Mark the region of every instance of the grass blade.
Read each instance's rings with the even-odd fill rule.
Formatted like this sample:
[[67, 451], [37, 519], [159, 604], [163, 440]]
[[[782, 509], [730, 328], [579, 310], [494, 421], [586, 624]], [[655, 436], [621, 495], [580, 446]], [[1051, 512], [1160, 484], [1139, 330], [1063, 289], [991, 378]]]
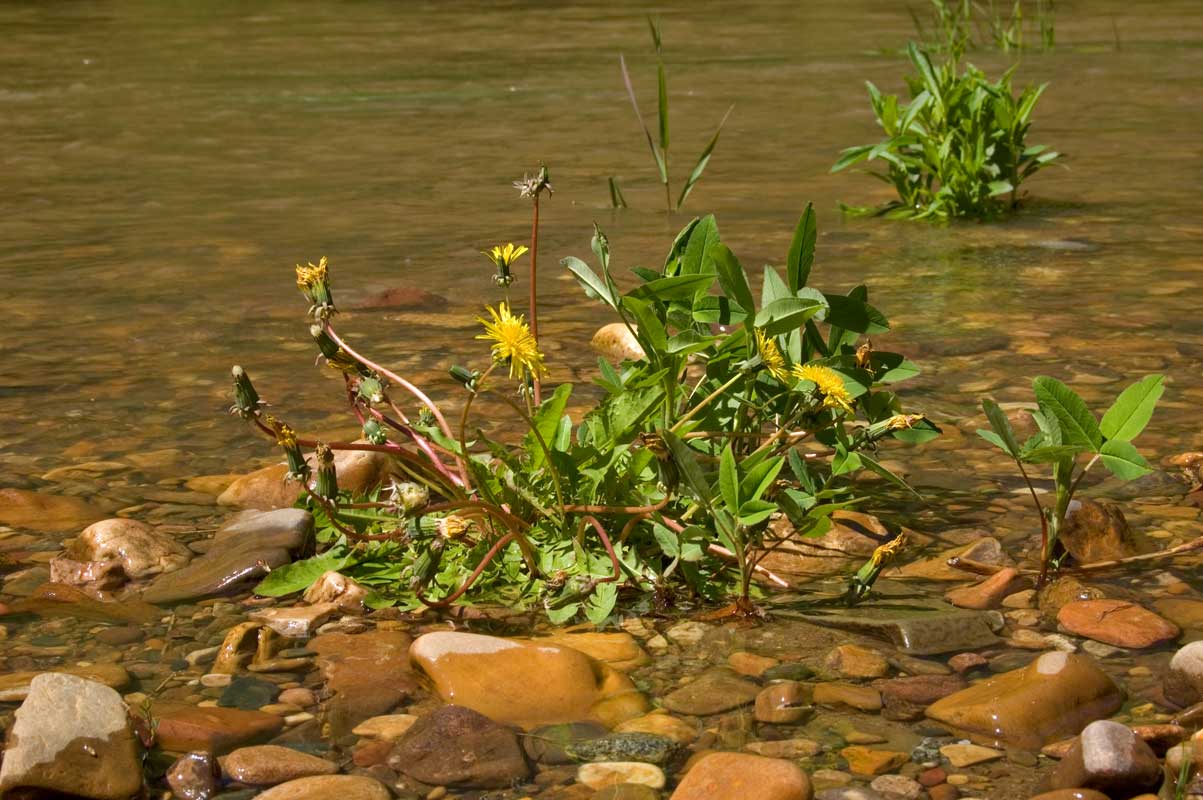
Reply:
[[728, 109], [705, 148], [703, 150], [690, 174], [686, 180], [677, 203], [677, 208], [680, 209], [703, 173], [718, 141], [722, 130], [734, 106], [732, 105]]
[[627, 208], [628, 205], [622, 192], [615, 178], [612, 175], [609, 179], [609, 188], [612, 208]]
[[653, 137], [644, 120], [640, 111], [632, 82], [626, 65], [624, 56], [620, 54], [620, 67], [625, 86], [636, 117], [643, 131], [650, 150], [657, 164], [660, 174], [662, 183], [667, 183], [668, 178], [666, 166], [660, 153], [657, 149]]

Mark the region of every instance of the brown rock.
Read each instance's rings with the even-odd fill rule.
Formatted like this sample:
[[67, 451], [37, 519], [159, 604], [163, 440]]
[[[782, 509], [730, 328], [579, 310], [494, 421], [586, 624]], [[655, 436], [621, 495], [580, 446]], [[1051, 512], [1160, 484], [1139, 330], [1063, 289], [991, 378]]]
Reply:
[[147, 624], [160, 618], [164, 612], [153, 606], [133, 598], [128, 598], [119, 602], [101, 602], [77, 587], [58, 583], [44, 583], [37, 587], [28, 597], [10, 604], [10, 613], [30, 613], [45, 617], [67, 617], [97, 621]]
[[1071, 500], [1067, 513], [1065, 523], [1058, 540], [1079, 564], [1084, 564], [1119, 559], [1138, 554], [1143, 550], [1118, 507], [1108, 503], [1102, 503], [1087, 499]]
[[932, 800], [957, 800], [961, 796], [960, 791], [957, 787], [946, 783], [941, 783], [928, 788], [928, 797]]
[[132, 519], [114, 518], [100, 521], [88, 526], [68, 548], [68, 554], [76, 560], [86, 562], [117, 562], [130, 579], [142, 579], [181, 568], [192, 558], [192, 552], [178, 540], [143, 523]]
[[1064, 789], [1047, 792], [1032, 797], [1030, 800], [1109, 800], [1108, 796], [1100, 792], [1084, 788], [1078, 789]]
[[1165, 696], [1171, 702], [1183, 707], [1190, 706], [1203, 700], [1203, 640], [1198, 640], [1189, 643], [1180, 648], [1171, 659], [1164, 686]]
[[194, 752], [180, 757], [168, 770], [165, 777], [175, 797], [181, 800], [209, 800], [218, 793], [220, 785], [220, 774], [216, 760], [210, 753]]
[[266, 626], [282, 636], [293, 638], [307, 638], [315, 633], [317, 628], [340, 611], [340, 607], [330, 601], [315, 605], [268, 608], [251, 612], [248, 617]]
[[724, 669], [716, 669], [707, 672], [670, 693], [662, 699], [662, 705], [671, 711], [692, 716], [707, 716], [731, 710], [754, 702], [759, 692], [757, 685], [740, 677], [732, 671]]
[[339, 724], [349, 728], [365, 719], [388, 712], [413, 692], [417, 684], [408, 662], [411, 637], [400, 631], [376, 630], [359, 634], [331, 633], [321, 634], [310, 641], [307, 647], [318, 654], [317, 663], [327, 687], [333, 694], [329, 708], [330, 715], [339, 718]]
[[1203, 630], [1203, 600], [1173, 597], [1166, 597], [1154, 601], [1153, 606], [1155, 611], [1183, 629], [1189, 631], [1197, 633]]
[[1009, 745], [1034, 751], [1047, 743], [1075, 734], [1088, 722], [1108, 716], [1122, 705], [1122, 696], [1112, 680], [1087, 656], [1057, 652], [1044, 653], [1025, 667], [994, 676], [938, 701], [926, 710], [927, 716], [948, 726], [977, 742], [989, 746]]
[[303, 777], [274, 787], [255, 796], [255, 800], [330, 800], [334, 798], [341, 800], [390, 800], [391, 794], [385, 785], [374, 778], [363, 776], [337, 775]]
[[420, 719], [396, 744], [388, 762], [390, 767], [424, 783], [439, 786], [451, 786], [467, 788], [502, 788], [529, 777], [530, 770], [515, 732], [468, 708], [449, 704]]
[[114, 689], [122, 689], [130, 683], [130, 676], [124, 668], [115, 664], [97, 664], [85, 667], [65, 667], [43, 672], [35, 671], [14, 672], [0, 675], [0, 702], [19, 702], [27, 697], [33, 680], [40, 675], [49, 674], [64, 674], [100, 683]]
[[949, 560], [955, 558], [982, 564], [998, 566], [1005, 566], [1012, 562], [997, 539], [987, 536], [982, 536], [973, 541], [944, 551], [933, 557], [911, 562], [900, 566], [887, 569], [884, 574], [888, 577], [908, 578], [943, 581], [963, 581], [975, 574], [949, 565]]
[[271, 786], [304, 777], [333, 774], [338, 771], [337, 765], [327, 760], [286, 747], [274, 745], [262, 745], [240, 748], [219, 759], [223, 772], [228, 779], [244, 784], [256, 786]]
[[633, 636], [624, 632], [605, 633], [599, 632], [569, 633], [558, 632], [546, 637], [532, 640], [535, 644], [547, 643], [576, 650], [595, 660], [606, 664], [615, 670], [625, 673], [650, 663], [650, 657]]
[[808, 777], [798, 766], [789, 761], [752, 755], [722, 752], [705, 755], [694, 763], [671, 796], [671, 800], [749, 800], [754, 797], [758, 800], [811, 800], [813, 793]]
[[1085, 727], [1078, 740], [1056, 767], [1050, 782], [1051, 788], [1092, 788], [1113, 796], [1129, 797], [1141, 792], [1155, 789], [1161, 783], [1162, 773], [1159, 761], [1149, 746], [1126, 726], [1109, 720], [1098, 720]]
[[157, 723], [156, 735], [157, 743], [162, 749], [175, 752], [203, 751], [218, 754], [227, 752], [241, 745], [270, 738], [281, 731], [283, 724], [282, 718], [268, 713], [221, 707], [196, 707], [179, 704], [157, 703], [152, 706], [152, 714]]
[[879, 546], [894, 537], [877, 518], [858, 512], [842, 510], [832, 514], [831, 519], [835, 524], [821, 537], [806, 537], [793, 532], [787, 519], [783, 518], [770, 524], [774, 536], [787, 539], [787, 543], [764, 556], [760, 565], [774, 572], [795, 576], [819, 576], [835, 574], [842, 571], [853, 562], [866, 558]]
[[667, 737], [681, 744], [689, 745], [698, 738], [699, 734], [698, 726], [659, 710], [651, 713], [623, 722], [614, 729], [614, 733], [643, 733]]
[[760, 677], [767, 670], [780, 664], [780, 660], [775, 658], [763, 656], [744, 651], [738, 651], [728, 656], [728, 665], [739, 674], [751, 677]]
[[1074, 601], [1063, 605], [1057, 615], [1057, 622], [1070, 632], [1115, 646], [1136, 649], [1152, 647], [1177, 638], [1181, 632], [1177, 626], [1136, 604], [1118, 600], [1099, 599]]
[[441, 310], [447, 306], [447, 299], [441, 296], [415, 286], [395, 286], [375, 292], [365, 297], [358, 303], [350, 307], [354, 310], [389, 310], [396, 311], [411, 310], [428, 312]]
[[857, 744], [841, 749], [840, 754], [848, 763], [850, 772], [863, 775], [881, 775], [896, 769], [907, 762], [909, 758], [906, 753], [871, 749]]
[[645, 712], [648, 706], [627, 677], [575, 649], [460, 632], [434, 632], [418, 637], [410, 651], [410, 659], [432, 679], [436, 690], [445, 702], [466, 706], [495, 720], [528, 728], [543, 724], [595, 719], [612, 725]]
[[1037, 592], [1037, 605], [1039, 609], [1046, 618], [1054, 619], [1062, 607], [1072, 601], [1100, 599], [1104, 597], [1103, 591], [1096, 587], [1087, 585], [1072, 576], [1065, 576], [1052, 581]]
[[62, 532], [73, 531], [105, 517], [102, 510], [77, 497], [47, 494], [14, 488], [0, 488], [0, 523], [16, 527], [45, 532]]
[[[286, 508], [293, 505], [302, 490], [297, 483], [285, 480], [287, 465], [275, 464], [245, 475], [233, 481], [217, 499], [218, 505], [266, 510], [277, 508]], [[335, 456], [335, 466], [340, 489], [360, 493], [373, 489], [388, 479], [393, 470], [393, 461], [387, 454], [367, 451], [338, 451]], [[308, 456], [311, 463], [314, 456]]]
[[824, 662], [826, 667], [848, 678], [881, 678], [889, 672], [889, 664], [881, 654], [873, 650], [853, 644], [843, 644], [828, 652]]
[[870, 687], [837, 682], [816, 684], [813, 693], [813, 702], [819, 705], [834, 706], [845, 705], [865, 711], [876, 711], [882, 708], [882, 699], [878, 690]]
[[758, 693], [755, 700], [754, 716], [758, 721], [773, 724], [797, 724], [803, 721], [813, 713], [813, 708], [806, 704], [804, 685], [795, 681], [783, 681], [771, 684]]
[[953, 605], [964, 608], [984, 610], [998, 608], [1006, 596], [1015, 590], [1015, 584], [1019, 575], [1018, 571], [1011, 567], [1006, 567], [979, 583], [951, 590], [945, 594], [945, 599]]
[[961, 653], [950, 658], [948, 664], [956, 672], [962, 674], [978, 668], [984, 667], [989, 664], [989, 660], [983, 656], [977, 653]]
[[386, 763], [388, 757], [393, 749], [394, 741], [389, 739], [372, 739], [358, 742], [352, 752], [352, 762], [358, 767], [364, 768]]
[[872, 686], [880, 692], [882, 697], [882, 714], [885, 718], [898, 721], [910, 721], [922, 718], [926, 707], [935, 701], [965, 688], [966, 682], [960, 675], [917, 675], [891, 679], [874, 681]]

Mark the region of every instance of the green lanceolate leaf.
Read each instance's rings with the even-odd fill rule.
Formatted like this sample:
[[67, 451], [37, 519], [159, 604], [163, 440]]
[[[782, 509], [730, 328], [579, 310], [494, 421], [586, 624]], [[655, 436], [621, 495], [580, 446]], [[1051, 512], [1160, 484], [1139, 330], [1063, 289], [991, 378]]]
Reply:
[[1099, 425], [1102, 435], [1109, 440], [1117, 440], [1132, 441], [1142, 432], [1151, 418], [1156, 405], [1164, 390], [1164, 377], [1160, 375], [1149, 375], [1124, 390], [1104, 415]]
[[713, 248], [714, 263], [717, 269], [719, 283], [726, 295], [744, 310], [750, 314], [755, 312], [755, 306], [745, 271], [733, 253], [725, 245], [719, 244]]
[[711, 489], [695, 453], [681, 438], [669, 431], [664, 431], [662, 436], [670, 451], [671, 457], [677, 467], [682, 479], [704, 506], [709, 507], [712, 501]]
[[727, 444], [723, 450], [720, 459], [719, 482], [720, 494], [728, 510], [734, 515], [738, 515], [740, 507], [739, 484], [738, 472], [731, 444]]
[[685, 182], [677, 202], [677, 209], [681, 208], [704, 172], [716, 146], [724, 126], [734, 106], [730, 106], [713, 133], [707, 144], [703, 149]]
[[807, 321], [826, 307], [816, 300], [787, 297], [768, 303], [754, 318], [755, 327], [763, 329], [769, 336], [774, 336], [798, 329]]
[[639, 108], [633, 85], [623, 56], [620, 54], [620, 68], [626, 90], [633, 109], [640, 126], [645, 135], [647, 143], [657, 165], [662, 183], [668, 184], [667, 166], [660, 152], [657, 147], [650, 131], [645, 123]]
[[1053, 378], [1043, 376], [1035, 379], [1033, 383], [1037, 400], [1042, 408], [1046, 409], [1054, 415], [1059, 425], [1065, 443], [1077, 445], [1087, 448], [1091, 452], [1098, 452], [1102, 444], [1102, 435], [1097, 421], [1084, 402], [1075, 392], [1063, 383]]
[[1005, 413], [993, 400], [987, 398], [982, 400], [982, 406], [988, 421], [993, 431], [997, 436], [997, 440], [986, 437], [988, 441], [993, 441], [1002, 449], [1014, 458], [1019, 458], [1019, 446], [1015, 438], [1013, 429]]
[[[565, 409], [573, 388], [573, 384], [565, 383], [556, 387], [554, 393], [541, 404], [533, 416], [534, 426], [548, 447], [552, 447], [561, 424]], [[542, 466], [545, 460], [545, 455], [533, 432], [527, 432], [525, 439], [525, 448], [530, 458], [531, 467], [537, 469]]]
[[1152, 472], [1152, 468], [1129, 441], [1122, 439], [1107, 440], [1103, 445], [1100, 452], [1102, 464], [1117, 477], [1123, 480], [1132, 480]]
[[585, 289], [588, 296], [599, 298], [614, 310], [618, 310], [618, 301], [607, 282], [600, 277], [586, 264], [578, 258], [572, 256], [562, 259], [561, 263], [570, 270]]
[[341, 570], [356, 562], [354, 555], [337, 546], [320, 555], [273, 569], [255, 588], [256, 594], [269, 597], [277, 597], [304, 590], [316, 581], [324, 572]]
[[795, 293], [807, 285], [813, 264], [817, 235], [817, 222], [812, 203], [808, 203], [797, 224], [793, 235], [787, 257], [787, 280], [790, 290]]

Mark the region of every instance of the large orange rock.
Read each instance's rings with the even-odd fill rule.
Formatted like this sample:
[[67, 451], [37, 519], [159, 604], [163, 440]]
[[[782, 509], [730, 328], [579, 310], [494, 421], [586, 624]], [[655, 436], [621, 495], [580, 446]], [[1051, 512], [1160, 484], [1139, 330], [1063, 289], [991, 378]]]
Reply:
[[671, 796], [671, 800], [798, 800], [811, 800], [813, 792], [808, 776], [795, 764], [786, 760], [739, 753], [718, 752], [704, 756], [692, 766]]
[[1122, 704], [1120, 689], [1088, 656], [1049, 651], [1025, 667], [998, 675], [937, 701], [926, 710], [927, 715], [979, 743], [989, 746], [1013, 746], [1033, 751], [1053, 741], [1078, 734], [1086, 724], [1114, 713]]
[[408, 634], [398, 631], [377, 630], [360, 634], [334, 632], [321, 634], [310, 641], [307, 647], [318, 654], [318, 666], [329, 690], [333, 693], [328, 710], [337, 727], [351, 727], [367, 719], [390, 711], [416, 688], [417, 684], [408, 661], [411, 639]]
[[1112, 599], [1075, 600], [1062, 606], [1057, 615], [1057, 622], [1070, 632], [1118, 647], [1138, 649], [1152, 647], [1176, 639], [1182, 632], [1176, 625], [1137, 604], [1126, 601]]
[[[566, 647], [458, 632], [432, 632], [419, 637], [410, 649], [410, 659], [430, 677], [443, 701], [470, 708], [494, 720], [530, 728], [540, 725], [594, 719], [612, 725], [645, 712], [648, 707], [630, 679], [579, 651]], [[641, 702], [614, 702], [634, 698]]]

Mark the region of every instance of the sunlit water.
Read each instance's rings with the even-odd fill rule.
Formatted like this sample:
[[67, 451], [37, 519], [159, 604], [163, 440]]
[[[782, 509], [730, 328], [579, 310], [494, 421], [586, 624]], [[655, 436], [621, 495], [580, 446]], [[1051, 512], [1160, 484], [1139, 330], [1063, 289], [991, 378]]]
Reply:
[[[830, 290], [866, 283], [895, 330], [875, 344], [909, 353], [925, 371], [903, 395], [950, 430], [941, 443], [889, 456], [928, 491], [928, 505], [908, 503], [908, 522], [941, 516], [951, 493], [986, 491], [981, 504], [1010, 491], [1009, 471], [965, 425], [984, 393], [1004, 401], [1029, 400], [1031, 377], [1060, 376], [1098, 405], [1143, 374], [1165, 372], [1169, 390], [1141, 445], [1152, 459], [1203, 447], [1203, 324], [1197, 302], [1201, 239], [1203, 16], [1196, 1], [1058, 3], [1056, 51], [1024, 55], [1017, 83], [1051, 81], [1030, 139], [1067, 152], [1066, 166], [1034, 178], [1023, 212], [1001, 223], [942, 226], [842, 218], [836, 204], [887, 200], [882, 184], [852, 173], [828, 174], [840, 148], [878, 138], [862, 82], [899, 92], [911, 21], [896, 2], [673, 3], [662, 7], [671, 98], [674, 185], [678, 186], [716, 122], [734, 105], [716, 154], [684, 213], [667, 218], [651, 161], [621, 85], [617, 54], [625, 52], [647, 114], [654, 114], [654, 73], [643, 3], [604, 3], [0, 4], [0, 273], [6, 290], [0, 366], [0, 484], [91, 496], [114, 509], [145, 503], [160, 519], [217, 517], [191, 497], [175, 506], [160, 493], [195, 475], [244, 471], [277, 456], [227, 413], [229, 365], [245, 364], [265, 397], [297, 427], [349, 431], [335, 380], [315, 367], [292, 265], [328, 255], [340, 305], [399, 284], [421, 287], [446, 298], [446, 305], [406, 312], [344, 313], [339, 328], [375, 357], [449, 397], [448, 364], [486, 361], [472, 319], [498, 297], [482, 248], [529, 237], [529, 209], [510, 184], [543, 161], [550, 167], [556, 194], [544, 204], [541, 249], [542, 326], [554, 379], [590, 380], [588, 338], [607, 318], [557, 266], [563, 255], [586, 256], [593, 222], [608, 233], [617, 266], [656, 265], [690, 214], [715, 212], [728, 243], [751, 270], [783, 261], [794, 221], [808, 200], [818, 208], [821, 240], [813, 283]], [[175, 448], [151, 466], [94, 478], [41, 479], [53, 467]], [[618, 175], [632, 208], [611, 211], [605, 182]], [[972, 59], [994, 74], [1009, 62], [988, 51]]]

